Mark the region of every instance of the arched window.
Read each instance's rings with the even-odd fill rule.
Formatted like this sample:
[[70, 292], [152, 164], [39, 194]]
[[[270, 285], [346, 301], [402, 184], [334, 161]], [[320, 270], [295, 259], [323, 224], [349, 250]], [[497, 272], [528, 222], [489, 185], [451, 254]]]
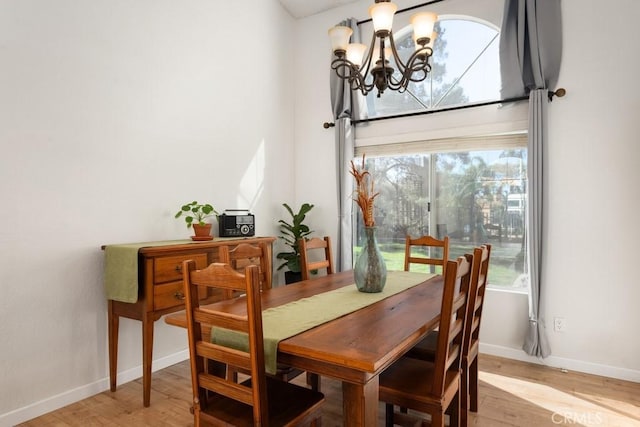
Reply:
[[[391, 120], [374, 121], [357, 126], [356, 159], [366, 154], [368, 169], [379, 193], [374, 210], [379, 243], [389, 269], [403, 269], [404, 243], [407, 234], [415, 237], [426, 234], [441, 238], [445, 235], [450, 236], [450, 259], [471, 251], [480, 244], [489, 243], [493, 246], [490, 285], [519, 292], [527, 289], [528, 273], [526, 246], [527, 162], [526, 133], [519, 122], [505, 127], [503, 120], [511, 121], [511, 115], [499, 115], [499, 105], [419, 117], [397, 117], [405, 115], [500, 101], [499, 28], [485, 20], [461, 15], [439, 15], [431, 72], [425, 81], [411, 84], [403, 94], [388, 89], [378, 98], [375, 90], [366, 97], [369, 118], [396, 117]], [[399, 55], [405, 60], [415, 48], [409, 27], [393, 33]], [[356, 215], [354, 225], [354, 260], [359, 252], [362, 233], [361, 217]]]
[[[388, 90], [378, 99], [376, 91], [372, 91], [367, 97], [368, 118], [407, 114], [430, 110], [436, 110], [455, 106], [500, 100], [499, 29], [490, 24], [468, 16], [446, 15], [440, 17], [436, 27], [437, 36], [434, 46], [434, 53], [431, 59], [432, 70], [426, 80], [417, 83], [412, 82], [404, 93]], [[415, 49], [410, 27], [405, 27], [394, 34], [399, 55], [405, 61]]]

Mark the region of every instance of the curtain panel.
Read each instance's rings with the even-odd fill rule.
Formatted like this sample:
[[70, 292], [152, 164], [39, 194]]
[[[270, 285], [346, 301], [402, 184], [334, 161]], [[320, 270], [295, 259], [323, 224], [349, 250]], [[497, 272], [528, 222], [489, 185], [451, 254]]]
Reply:
[[[351, 122], [357, 117], [358, 101], [354, 99], [357, 95], [353, 94], [348, 82], [338, 77], [334, 70], [330, 69], [330, 92], [335, 125], [335, 142], [338, 206], [338, 226], [336, 252], [336, 266], [338, 271], [352, 270], [352, 205], [353, 180], [349, 172], [350, 162], [354, 156], [354, 127]], [[351, 42], [359, 42], [360, 36], [356, 18], [350, 18], [343, 21], [338, 25], [350, 27], [353, 31]], [[330, 59], [333, 60], [333, 52]]]
[[548, 92], [556, 85], [559, 73], [562, 54], [562, 33], [560, 0], [505, 0], [505, 5], [500, 42], [500, 56], [502, 80], [502, 97], [507, 98], [529, 94], [528, 172], [529, 192], [529, 200], [527, 212], [527, 242], [530, 284], [529, 303], [529, 324], [523, 348], [528, 354], [543, 358], [548, 356], [551, 352], [544, 325], [540, 320], [540, 316], [544, 311], [543, 299], [545, 284], [541, 277], [544, 245], [543, 221], [544, 215], [544, 147], [549, 143], [547, 135], [547, 105], [549, 101]]

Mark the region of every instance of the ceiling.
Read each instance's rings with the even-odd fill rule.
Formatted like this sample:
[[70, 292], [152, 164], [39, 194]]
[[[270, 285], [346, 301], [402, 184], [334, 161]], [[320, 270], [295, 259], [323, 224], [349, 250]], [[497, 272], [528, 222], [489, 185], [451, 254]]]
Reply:
[[279, 0], [286, 10], [295, 18], [302, 18], [350, 3], [353, 3], [359, 0]]

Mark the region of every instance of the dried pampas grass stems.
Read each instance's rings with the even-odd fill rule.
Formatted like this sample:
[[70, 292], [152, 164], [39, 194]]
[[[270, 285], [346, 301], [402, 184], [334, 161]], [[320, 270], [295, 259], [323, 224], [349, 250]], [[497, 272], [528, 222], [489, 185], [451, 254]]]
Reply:
[[362, 212], [364, 224], [367, 227], [373, 227], [375, 224], [373, 209], [374, 211], [374, 198], [380, 194], [374, 191], [374, 185], [372, 177], [369, 172], [365, 168], [365, 156], [363, 153], [361, 168], [356, 167], [353, 161], [351, 161], [351, 168], [350, 172], [356, 182], [356, 198], [353, 199], [358, 205]]

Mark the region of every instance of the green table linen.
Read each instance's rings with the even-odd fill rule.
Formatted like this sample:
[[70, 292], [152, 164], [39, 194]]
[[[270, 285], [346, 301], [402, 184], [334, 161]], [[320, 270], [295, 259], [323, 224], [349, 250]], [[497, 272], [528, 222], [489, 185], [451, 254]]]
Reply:
[[191, 240], [174, 240], [170, 241], [163, 241], [136, 243], [107, 245], [105, 247], [104, 287], [107, 299], [129, 303], [133, 303], [137, 302], [138, 296], [138, 252], [140, 248], [147, 247], [171, 245], [191, 243], [198, 243]]
[[[263, 311], [263, 330], [266, 372], [275, 375], [277, 363], [276, 359], [278, 343], [282, 340], [375, 303], [417, 285], [436, 275], [430, 274], [400, 271], [389, 271], [385, 287], [381, 293], [364, 293], [357, 290], [355, 284], [272, 308]], [[248, 350], [248, 342], [246, 334], [219, 328], [213, 328], [211, 340], [217, 344], [246, 351]]]

